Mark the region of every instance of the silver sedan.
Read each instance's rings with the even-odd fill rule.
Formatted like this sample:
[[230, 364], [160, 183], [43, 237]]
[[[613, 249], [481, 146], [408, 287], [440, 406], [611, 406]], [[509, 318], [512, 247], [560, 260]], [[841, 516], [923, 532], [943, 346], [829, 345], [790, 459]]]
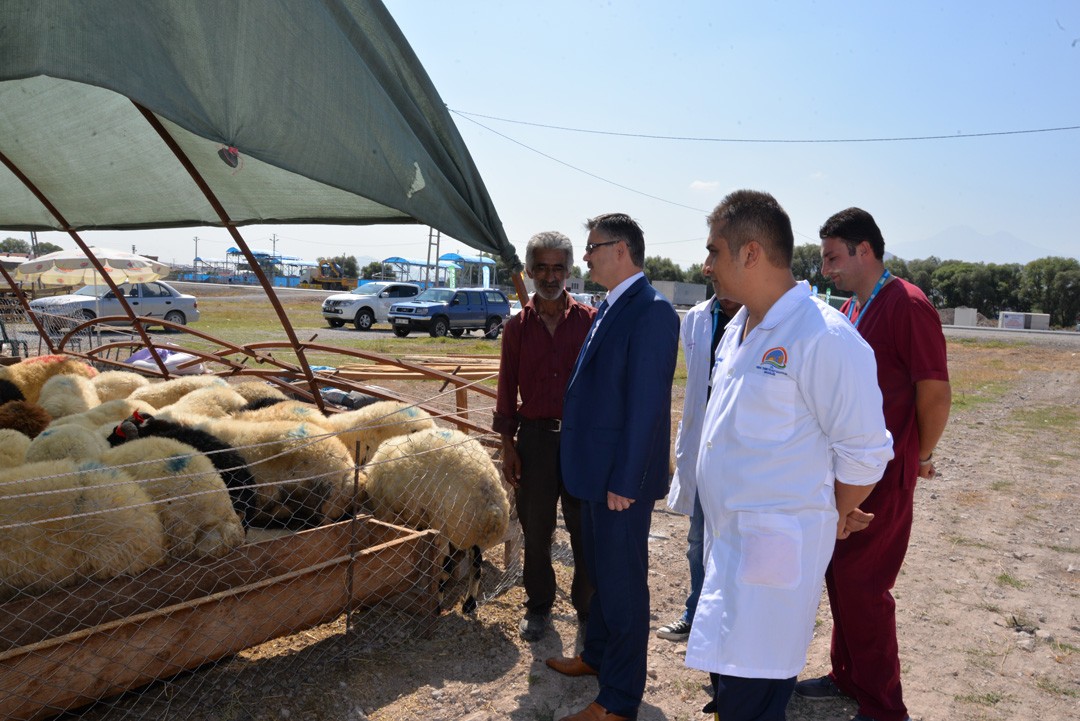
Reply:
[[[160, 319], [183, 326], [200, 320], [195, 296], [181, 293], [163, 281], [142, 283], [125, 283], [118, 287], [137, 316]], [[33, 310], [53, 315], [84, 320], [113, 315], [125, 315], [120, 302], [108, 286], [104, 285], [84, 286], [71, 294], [40, 298], [31, 301], [30, 305]]]

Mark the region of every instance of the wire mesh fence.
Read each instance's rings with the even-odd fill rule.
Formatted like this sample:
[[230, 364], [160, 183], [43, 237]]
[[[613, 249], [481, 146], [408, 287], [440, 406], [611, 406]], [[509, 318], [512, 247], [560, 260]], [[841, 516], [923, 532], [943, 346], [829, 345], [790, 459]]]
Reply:
[[[228, 384], [215, 376], [190, 376], [157, 383], [127, 371], [91, 372], [80, 361], [65, 360], [65, 372], [46, 374], [44, 363], [24, 362], [0, 373], [5, 406], [48, 408], [49, 421], [0, 430], [0, 718], [43, 719], [75, 709], [82, 718], [258, 718], [259, 701], [286, 692], [295, 679], [318, 677], [360, 655], [430, 633], [434, 624], [468, 613], [517, 582], [520, 571], [512, 503], [483, 438], [453, 428], [446, 417], [409, 402], [372, 400], [362, 407], [330, 415], [291, 399], [261, 380]], [[11, 400], [11, 385], [27, 400]]]

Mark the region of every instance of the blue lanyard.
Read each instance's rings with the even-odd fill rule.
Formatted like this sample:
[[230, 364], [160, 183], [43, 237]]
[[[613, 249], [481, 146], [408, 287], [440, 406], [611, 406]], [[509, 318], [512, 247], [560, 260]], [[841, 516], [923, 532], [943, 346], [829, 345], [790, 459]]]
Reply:
[[[890, 272], [886, 269], [881, 276], [875, 285], [865, 304], [862, 305], [858, 318], [853, 321], [853, 325], [857, 328], [860, 322], [865, 315], [868, 308], [883, 286], [891, 276]], [[854, 315], [856, 307], [856, 303], [852, 302], [846, 315], [850, 321]]]

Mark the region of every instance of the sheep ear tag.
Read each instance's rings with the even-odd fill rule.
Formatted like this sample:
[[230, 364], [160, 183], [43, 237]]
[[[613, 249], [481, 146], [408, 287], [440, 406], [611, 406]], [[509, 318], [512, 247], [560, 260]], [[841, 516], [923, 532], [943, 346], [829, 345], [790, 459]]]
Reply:
[[121, 438], [126, 438], [126, 434], [122, 427], [123, 423], [119, 425], [115, 426], [112, 433]]

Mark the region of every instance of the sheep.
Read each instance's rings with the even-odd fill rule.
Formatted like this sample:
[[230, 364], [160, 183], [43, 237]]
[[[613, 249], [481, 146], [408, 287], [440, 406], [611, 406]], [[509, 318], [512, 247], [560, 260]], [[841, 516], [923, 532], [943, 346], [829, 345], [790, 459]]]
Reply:
[[219, 473], [227, 488], [235, 511], [241, 518], [244, 526], [248, 527], [258, 514], [255, 502], [255, 480], [246, 466], [246, 461], [233, 447], [206, 431], [188, 427], [156, 417], [137, 413], [114, 429], [107, 441], [113, 446], [136, 439], [152, 437], [169, 438], [190, 446], [206, 455]]
[[263, 422], [267, 421], [279, 421], [308, 422], [321, 427], [327, 427], [328, 418], [315, 407], [300, 401], [272, 399], [277, 402], [266, 405], [262, 405], [271, 399], [260, 399], [249, 404], [231, 415], [238, 420]]
[[172, 439], [146, 437], [108, 449], [100, 458], [102, 463], [117, 468], [138, 482], [154, 503], [165, 532], [165, 547], [169, 558], [184, 559], [222, 556], [244, 542], [244, 530], [230, 500], [225, 484], [209, 459], [193, 447]]
[[128, 396], [129, 400], [141, 400], [146, 402], [157, 409], [173, 404], [185, 395], [197, 389], [215, 385], [224, 385], [225, 381], [214, 375], [193, 375], [150, 384], [136, 389]]
[[141, 374], [129, 371], [114, 370], [103, 372], [91, 379], [101, 403], [129, 397], [133, 391], [150, 384], [149, 379]]
[[359, 456], [354, 459], [361, 465], [367, 461], [381, 442], [388, 438], [435, 427], [434, 421], [428, 413], [419, 407], [398, 401], [381, 401], [356, 410], [329, 415], [323, 425], [337, 434], [351, 454], [355, 452], [359, 443]]
[[13, 400], [0, 405], [0, 429], [13, 429], [33, 438], [37, 436], [51, 424], [52, 418], [44, 409], [37, 405], [23, 400]]
[[367, 467], [366, 493], [375, 516], [382, 520], [423, 529], [432, 528], [439, 531], [448, 546], [443, 549], [443, 574], [439, 590], [439, 608], [443, 608], [443, 593], [456, 557], [463, 552], [468, 554], [472, 571], [462, 611], [468, 613], [474, 612], [479, 591], [483, 551], [501, 541], [508, 531], [510, 520], [509, 499], [489, 454], [478, 441], [454, 429], [428, 428], [403, 436], [391, 438], [379, 445]]
[[85, 412], [56, 419], [51, 423], [51, 427], [75, 423], [81, 424], [88, 429], [97, 431], [102, 425], [108, 424], [109, 430], [118, 423], [129, 417], [134, 413], [150, 414], [154, 412], [154, 408], [144, 401], [134, 401], [126, 399], [116, 399], [103, 402], [99, 405]]
[[193, 414], [208, 418], [213, 417], [222, 418], [240, 410], [247, 404], [247, 400], [226, 384], [222, 383], [199, 388], [186, 394], [170, 405], [158, 408], [158, 413], [166, 412], [180, 414]]
[[0, 378], [10, 381], [16, 385], [28, 402], [37, 403], [42, 386], [51, 377], [62, 374], [79, 375], [89, 378], [97, 376], [97, 370], [83, 362], [62, 355], [34, 356], [10, 366], [0, 366]]
[[25, 456], [31, 440], [26, 434], [14, 429], [0, 429], [0, 471], [20, 465], [25, 462]]
[[231, 419], [206, 419], [195, 426], [234, 446], [245, 459], [255, 481], [257, 511], [251, 525], [268, 526], [304, 527], [340, 519], [352, 511], [355, 505], [354, 478], [355, 466], [344, 444], [321, 428], [310, 424], [283, 421], [261, 422], [242, 421]]
[[37, 462], [50, 460], [69, 459], [78, 461], [96, 459], [109, 448], [109, 443], [104, 436], [91, 430], [80, 424], [74, 423], [47, 428], [31, 441], [26, 453], [26, 462]]
[[96, 464], [59, 460], [26, 464], [0, 472], [0, 600], [5, 600], [18, 592], [37, 593], [77, 583], [84, 579], [105, 579], [120, 575], [139, 573], [165, 560], [164, 529], [146, 493], [121, 472]]
[[101, 404], [91, 380], [83, 376], [62, 374], [51, 377], [43, 385], [40, 392], [38, 403], [44, 409], [55, 419], [70, 415], [81, 414]]
[[272, 398], [280, 400], [286, 400], [287, 396], [278, 388], [266, 382], [258, 381], [244, 381], [239, 383], [231, 384], [232, 388], [250, 402], [261, 399]]
[[0, 378], [0, 405], [12, 401], [26, 401], [25, 397], [19, 387], [12, 381], [5, 378]]

